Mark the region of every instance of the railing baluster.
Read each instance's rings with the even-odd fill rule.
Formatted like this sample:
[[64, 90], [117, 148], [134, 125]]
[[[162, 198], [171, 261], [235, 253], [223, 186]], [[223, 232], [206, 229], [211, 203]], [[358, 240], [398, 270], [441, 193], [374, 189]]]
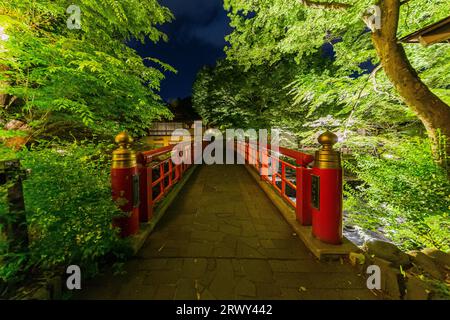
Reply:
[[171, 187], [173, 182], [173, 165], [172, 160], [170, 160], [168, 161], [169, 165], [169, 187]]

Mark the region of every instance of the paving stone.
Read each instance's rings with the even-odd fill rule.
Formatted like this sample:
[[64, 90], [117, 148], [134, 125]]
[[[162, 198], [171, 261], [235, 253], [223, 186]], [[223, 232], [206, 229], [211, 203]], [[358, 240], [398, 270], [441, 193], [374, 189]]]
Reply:
[[232, 219], [221, 219], [221, 223], [222, 221], [224, 225], [225, 224], [240, 228], [241, 228], [241, 222], [240, 220]]
[[[187, 231], [184, 231], [180, 230], [181, 228], [176, 231], [170, 233], [168, 238], [169, 238], [172, 240], [176, 240], [185, 241], [190, 239], [192, 235], [193, 232], [191, 230]], [[192, 229], [190, 226], [188, 227], [191, 229]]]
[[249, 237], [259, 236], [258, 235], [258, 233], [253, 225], [254, 224], [248, 223], [242, 223], [242, 236]]
[[181, 272], [176, 270], [162, 270], [164, 271], [160, 271], [151, 273], [144, 279], [143, 284], [145, 285], [166, 284], [176, 284], [181, 275]]
[[314, 261], [316, 260], [309, 261], [311, 260], [290, 260], [285, 262], [285, 264], [287, 268], [284, 272], [336, 272], [336, 270], [331, 266], [321, 267], [321, 263]]
[[189, 259], [184, 259], [184, 262], [182, 272], [183, 277], [187, 278], [196, 279], [200, 278], [206, 271], [207, 267], [207, 260], [203, 258], [187, 258]]
[[258, 233], [262, 231], [266, 231], [268, 227], [269, 226], [265, 226], [260, 224], [254, 224], [255, 229]]
[[214, 296], [221, 300], [231, 299], [232, 296], [233, 298], [234, 292], [235, 284], [233, 276], [229, 274], [216, 273], [214, 278], [211, 283], [208, 289]]
[[261, 246], [260, 242], [258, 238], [259, 237], [250, 237], [242, 236], [237, 239], [238, 241], [246, 244], [251, 247], [255, 249], [259, 249]]
[[340, 273], [319, 273], [307, 272], [305, 273], [274, 273], [273, 277], [280, 286], [287, 287], [294, 287], [292, 286], [300, 287], [322, 289], [359, 289], [366, 288], [366, 284], [363, 278], [359, 277], [354, 274]]
[[216, 270], [215, 268], [216, 273], [226, 275], [230, 275], [232, 276], [234, 271], [233, 264], [231, 259], [216, 259]]
[[297, 288], [285, 287], [281, 287], [280, 290], [282, 294], [283, 295], [281, 295], [284, 300], [300, 300], [301, 297], [300, 294], [299, 290]]
[[125, 300], [149, 300], [153, 299], [155, 295], [157, 290], [157, 286], [146, 286], [131, 284], [127, 284], [120, 289], [120, 294], [115, 297], [116, 299]]
[[167, 259], [166, 268], [171, 271], [174, 271], [181, 272], [181, 271], [183, 267], [183, 259], [179, 258], [169, 258], [171, 259]]
[[273, 272], [287, 272], [289, 271], [285, 260], [268, 260], [270, 266]]
[[274, 243], [273, 240], [260, 240], [261, 246], [265, 248], [273, 249], [277, 248], [276, 247]]
[[164, 246], [159, 249], [151, 251], [146, 251], [143, 253], [143, 257], [145, 258], [152, 257], [158, 257], [162, 258], [167, 257], [175, 257], [179, 256], [181, 250], [179, 248], [171, 247], [166, 247]]
[[231, 260], [235, 277], [238, 277], [245, 276], [245, 273], [243, 268], [242, 265], [238, 259], [233, 259]]
[[197, 300], [198, 296], [197, 297], [197, 292], [195, 288], [195, 285], [194, 280], [190, 279], [180, 279], [177, 284], [174, 299], [177, 300]]
[[131, 261], [133, 262], [131, 270], [128, 271], [131, 272], [138, 270], [151, 270], [149, 271], [157, 270], [161, 270], [166, 269], [167, 259], [151, 258], [149, 259], [139, 259]]
[[190, 242], [187, 251], [185, 252], [185, 256], [196, 257], [211, 257], [213, 252], [213, 244], [210, 242]]
[[207, 259], [207, 270], [210, 271], [214, 271], [216, 269], [217, 265], [216, 259]]
[[292, 248], [293, 249], [299, 249], [300, 251], [300, 247], [297, 242], [293, 241], [291, 240], [293, 239], [272, 239], [273, 245], [274, 243], [275, 248], [282, 249]]
[[213, 255], [214, 257], [225, 258], [231, 258], [235, 256], [236, 254], [236, 250], [233, 248], [228, 247], [224, 246], [216, 246], [215, 248], [214, 246]]
[[224, 225], [219, 226], [219, 232], [221, 232], [228, 235], [239, 236], [241, 235], [241, 229], [242, 228], [229, 225], [224, 224]]
[[205, 289], [200, 295], [200, 300], [217, 300], [216, 296], [215, 298], [214, 295], [207, 289]]
[[219, 219], [224, 220], [233, 220], [235, 215], [235, 213], [231, 211], [229, 212], [225, 212], [219, 211], [221, 212], [217, 212], [216, 215]]
[[216, 275], [216, 272], [212, 272], [208, 271], [204, 273], [198, 281], [199, 285], [200, 285], [205, 288], [209, 288]]
[[[340, 300], [341, 298], [340, 291], [337, 289], [315, 289], [306, 288], [306, 290], [305, 291], [301, 290], [297, 290], [299, 291], [299, 299], [302, 300]], [[357, 300], [355, 299], [348, 299], [351, 300]]]
[[249, 260], [241, 260], [240, 263], [242, 266], [245, 274], [248, 279], [253, 281], [260, 282], [269, 282], [273, 280], [273, 275], [272, 270], [269, 263], [265, 260]]
[[164, 284], [160, 285], [159, 285], [154, 296], [154, 299], [159, 300], [173, 300], [176, 290], [176, 286], [175, 284], [171, 285]]
[[192, 239], [211, 241], [220, 241], [223, 239], [224, 235], [225, 234], [217, 232], [211, 231], [197, 231], [197, 232], [192, 234]]
[[264, 258], [264, 255], [258, 250], [247, 245], [247, 244], [240, 242], [238, 242], [236, 256], [240, 258]]
[[289, 232], [275, 231], [264, 231], [257, 234], [260, 239], [283, 239], [292, 240], [293, 237], [292, 234], [293, 231]]
[[235, 249], [237, 244], [238, 238], [235, 236], [229, 235], [225, 235], [221, 241], [216, 243], [217, 246], [222, 246], [229, 247]]
[[193, 226], [194, 232], [201, 231], [218, 231], [219, 226], [217, 225], [219, 224], [214, 224], [210, 223], [210, 224], [201, 223], [197, 221], [193, 223]]
[[290, 259], [301, 260], [314, 260], [315, 258], [311, 253], [304, 251], [300, 249], [289, 248], [287, 249], [264, 249], [268, 258], [277, 259], [292, 260]]
[[374, 293], [369, 290], [365, 289], [346, 289], [342, 290], [338, 290], [339, 296], [341, 300], [377, 300], [381, 298], [380, 293]]
[[256, 289], [256, 285], [252, 282], [246, 279], [240, 279], [242, 280], [238, 280], [235, 291], [236, 295], [250, 297], [256, 297], [257, 290]]
[[282, 296], [282, 293], [280, 289], [276, 284], [270, 283], [258, 283], [256, 284], [258, 297], [262, 299], [271, 299]]

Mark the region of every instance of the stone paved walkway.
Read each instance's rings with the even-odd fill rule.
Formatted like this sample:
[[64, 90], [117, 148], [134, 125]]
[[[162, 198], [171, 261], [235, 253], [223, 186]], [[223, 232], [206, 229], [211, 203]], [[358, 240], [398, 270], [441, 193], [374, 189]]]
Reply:
[[104, 275], [85, 285], [78, 298], [83, 299], [287, 299], [376, 299], [375, 295], [365, 288], [365, 281], [351, 266], [337, 262], [319, 263], [308, 251], [264, 193], [254, 182], [243, 166], [222, 166], [201, 166], [195, 173], [169, 209], [138, 255], [125, 265], [126, 274], [118, 276]]

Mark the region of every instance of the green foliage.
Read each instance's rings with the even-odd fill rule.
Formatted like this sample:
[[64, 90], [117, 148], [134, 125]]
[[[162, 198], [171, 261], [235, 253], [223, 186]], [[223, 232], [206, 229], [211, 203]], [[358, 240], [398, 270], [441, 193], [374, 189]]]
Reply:
[[121, 259], [126, 252], [127, 243], [117, 237], [117, 230], [112, 228], [112, 218], [121, 214], [111, 199], [110, 180], [110, 160], [111, 146], [101, 143], [71, 143], [43, 142], [39, 145], [21, 152], [22, 165], [32, 171], [24, 182], [24, 192], [30, 240], [30, 250], [28, 254], [7, 251], [7, 245], [3, 238], [2, 249], [2, 259], [9, 262], [0, 266], [0, 279], [6, 282], [21, 280], [26, 269], [32, 274], [36, 272], [54, 271], [72, 264], [80, 265], [86, 272], [85, 277], [97, 273], [99, 262], [111, 255]]
[[48, 146], [39, 146], [23, 153], [23, 165], [31, 170], [31, 174], [24, 184], [24, 190], [32, 243], [31, 249], [32, 253], [31, 260], [43, 268], [50, 268], [63, 264], [78, 263], [83, 265], [92, 263], [120, 244], [116, 232], [112, 227], [112, 218], [121, 214], [111, 199], [110, 182], [110, 146], [102, 144], [80, 143], [58, 145], [48, 148]]
[[346, 189], [347, 198], [346, 203], [346, 208], [349, 213], [350, 222], [372, 230], [380, 229], [387, 234], [389, 238], [405, 249], [428, 247], [434, 247], [446, 251], [450, 250], [450, 240], [448, 234], [450, 227], [450, 185], [445, 172], [433, 162], [429, 143], [421, 140], [414, 141], [403, 141], [395, 145], [386, 146], [377, 157], [370, 156], [366, 154], [355, 154], [356, 162], [346, 161], [346, 169], [355, 174], [362, 183], [356, 187], [347, 184]]
[[108, 137], [122, 129], [127, 129], [134, 134], [142, 134], [153, 120], [171, 115], [158, 95], [160, 83], [164, 77], [161, 69], [174, 71], [171, 67], [155, 59], [149, 58], [143, 59], [125, 43], [134, 38], [143, 42], [145, 37], [154, 42], [167, 37], [155, 27], [172, 19], [172, 15], [168, 9], [160, 6], [156, 0], [97, 1], [87, 0], [80, 1], [82, 30], [71, 30], [65, 25], [69, 15], [65, 11], [72, 1], [56, 1], [6, 0], [0, 6], [0, 25], [5, 27], [5, 31], [10, 37], [8, 41], [2, 42], [0, 50], [0, 64], [5, 67], [0, 69], [0, 82], [8, 83], [1, 91], [17, 98], [5, 116], [7, 118], [22, 118], [33, 127], [35, 136], [41, 137], [100, 134]]
[[[75, 3], [69, 0], [3, 0], [0, 5], [0, 26], [8, 36], [7, 41], [0, 40], [0, 97], [7, 102], [0, 107], [0, 121], [2, 125], [13, 119], [23, 121], [30, 129], [25, 132], [0, 130], [0, 160], [20, 156], [23, 165], [32, 172], [24, 183], [24, 192], [31, 243], [29, 252], [13, 252], [5, 238], [0, 238], [0, 295], [3, 290], [1, 281], [11, 283], [23, 280], [24, 276], [56, 271], [73, 263], [82, 266], [86, 276], [96, 272], [99, 263], [111, 256], [121, 257], [126, 253], [127, 243], [119, 239], [111, 224], [114, 216], [120, 213], [111, 199], [110, 182], [110, 162], [111, 146], [101, 141], [110, 141], [120, 130], [126, 130], [135, 136], [143, 135], [154, 120], [172, 116], [159, 96], [160, 83], [164, 78], [164, 71], [176, 72], [171, 66], [151, 57], [141, 58], [131, 46], [136, 41], [164, 42], [168, 38], [157, 27], [173, 19], [173, 14], [156, 0], [80, 0]], [[66, 10], [73, 3], [81, 8], [81, 30], [71, 30], [66, 26], [69, 15]], [[22, 136], [28, 141], [40, 141], [36, 145], [17, 154], [3, 144]], [[8, 186], [0, 186], [0, 209], [2, 214], [8, 211], [5, 195]], [[86, 139], [96, 142], [66, 142]]]
[[[284, 63], [272, 66], [261, 65], [248, 71], [227, 61], [219, 61], [216, 68], [204, 68], [198, 75], [194, 85], [193, 104], [197, 111], [202, 117], [204, 121], [210, 125], [217, 125], [223, 128], [266, 128], [280, 119], [276, 114], [290, 108], [289, 101], [286, 97], [288, 91], [283, 88], [285, 77], [292, 77], [293, 71], [297, 69], [295, 65]], [[270, 73], [270, 78], [266, 77]]]
[[[314, 121], [323, 116], [332, 115], [339, 120], [345, 120], [344, 132], [346, 136], [362, 128], [374, 131], [386, 129], [392, 130], [398, 124], [416, 121], [416, 117], [401, 100], [382, 70], [368, 74], [369, 61], [374, 67], [380, 63], [362, 17], [375, 0], [339, 1], [352, 5], [348, 10], [327, 10], [308, 7], [296, 1], [284, 0], [227, 0], [224, 7], [230, 10], [231, 25], [236, 29], [226, 38], [232, 45], [226, 48], [227, 58], [233, 63], [244, 67], [251, 78], [260, 65], [271, 65], [283, 64], [292, 66], [292, 61], [299, 65], [291, 75], [287, 75], [280, 81], [291, 90], [289, 92], [292, 97], [292, 109], [301, 115], [302, 120]], [[438, 96], [447, 102], [449, 95], [448, 83], [450, 52], [446, 43], [425, 48], [415, 45], [406, 46], [408, 57], [422, 79]], [[450, 15], [450, 4], [444, 0], [418, 0], [402, 5], [399, 32], [400, 37]], [[272, 87], [277, 84], [269, 71], [259, 82], [260, 88]], [[333, 49], [334, 55], [328, 62], [324, 61], [322, 54], [325, 44], [329, 53]], [[290, 129], [299, 130], [298, 120], [282, 122]]]

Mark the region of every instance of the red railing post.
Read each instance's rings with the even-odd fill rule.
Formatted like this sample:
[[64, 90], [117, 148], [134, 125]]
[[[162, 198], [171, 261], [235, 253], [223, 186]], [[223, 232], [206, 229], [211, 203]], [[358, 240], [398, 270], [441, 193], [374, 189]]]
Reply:
[[164, 162], [161, 162], [159, 166], [160, 172], [160, 179], [162, 179], [160, 183], [160, 190], [161, 194], [164, 194], [165, 190], [165, 166]]
[[246, 137], [245, 139], [245, 163], [248, 164], [249, 164], [249, 157], [248, 159], [249, 153], [249, 142], [248, 144]]
[[168, 162], [169, 166], [169, 187], [172, 187], [173, 181], [173, 164], [171, 159], [170, 158]]
[[269, 153], [267, 149], [266, 148], [262, 148], [260, 152], [261, 152], [261, 177], [263, 180], [267, 180], [268, 179], [269, 161]]
[[120, 237], [126, 237], [135, 234], [139, 231], [139, 175], [135, 152], [129, 148], [133, 140], [126, 132], [121, 132], [115, 139], [116, 143], [119, 144], [119, 148], [113, 152], [111, 175], [111, 179], [112, 197], [115, 202], [124, 213], [124, 216], [113, 219], [113, 226], [120, 228]]
[[152, 218], [153, 214], [152, 185], [152, 169], [149, 165], [149, 162], [151, 162], [151, 158], [146, 158], [141, 152], [138, 156], [138, 165], [140, 177], [140, 211], [139, 209], [140, 222], [144, 223], [149, 222]]
[[323, 146], [322, 149], [316, 152], [315, 163], [312, 172], [312, 232], [314, 236], [323, 242], [337, 245], [342, 243], [342, 222], [343, 218], [342, 209], [343, 198], [342, 194], [343, 182], [343, 176], [340, 153], [332, 149], [333, 145], [338, 142], [338, 137], [334, 134], [330, 132], [326, 132], [319, 137], [319, 143]]
[[297, 159], [296, 178], [296, 215], [297, 219], [302, 225], [306, 226], [310, 226], [312, 223], [311, 191], [311, 169], [307, 168], [307, 161], [310, 160], [312, 161], [312, 157], [307, 159]]

